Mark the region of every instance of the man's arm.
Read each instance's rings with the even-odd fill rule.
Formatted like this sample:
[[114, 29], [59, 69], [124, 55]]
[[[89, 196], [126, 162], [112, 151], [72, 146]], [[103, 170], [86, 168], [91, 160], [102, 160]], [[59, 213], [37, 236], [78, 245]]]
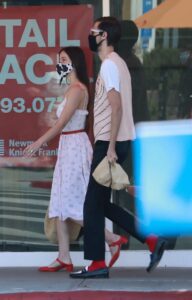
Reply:
[[117, 159], [117, 155], [115, 149], [116, 142], [119, 129], [122, 115], [122, 111], [121, 98], [120, 93], [115, 90], [116, 89], [111, 89], [108, 93], [108, 99], [111, 106], [112, 111], [111, 116], [111, 127], [110, 140], [108, 149], [107, 154], [108, 160], [112, 163], [116, 161]]

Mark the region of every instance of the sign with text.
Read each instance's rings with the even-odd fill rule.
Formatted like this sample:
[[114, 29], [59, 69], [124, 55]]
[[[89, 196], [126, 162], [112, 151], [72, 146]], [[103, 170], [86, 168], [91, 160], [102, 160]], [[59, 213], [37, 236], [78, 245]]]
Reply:
[[36, 166], [53, 165], [57, 152], [57, 142], [56, 140], [49, 145], [45, 145], [33, 159], [27, 159], [23, 158], [23, 151], [25, 147], [45, 132], [47, 128], [51, 126], [55, 120], [55, 108], [58, 103], [62, 101], [63, 89], [59, 87], [55, 66], [57, 62], [57, 53], [62, 47], [71, 46], [80, 46], [85, 52], [87, 62], [89, 77], [92, 77], [92, 55], [88, 48], [88, 42], [87, 37], [93, 21], [93, 11], [92, 6], [88, 5], [64, 5], [62, 6], [34, 6], [10, 7], [6, 8], [0, 7], [0, 30], [1, 42], [0, 65], [0, 166], [7, 166], [5, 165], [18, 166], [24, 165], [31, 166]]

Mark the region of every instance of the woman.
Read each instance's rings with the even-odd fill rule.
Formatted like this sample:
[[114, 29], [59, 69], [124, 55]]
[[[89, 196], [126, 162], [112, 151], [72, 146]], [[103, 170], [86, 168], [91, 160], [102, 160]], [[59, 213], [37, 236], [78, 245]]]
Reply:
[[[60, 84], [63, 83], [67, 85], [62, 103], [58, 106], [56, 114], [58, 119], [52, 128], [51, 128], [35, 142], [26, 148], [24, 152], [25, 156], [30, 157], [45, 143], [47, 143], [57, 135], [60, 134], [57, 162], [54, 170], [49, 209], [49, 218], [57, 217], [57, 230], [59, 251], [58, 258], [48, 266], [39, 268], [39, 271], [50, 272], [54, 272], [63, 269], [70, 272], [74, 269], [70, 255], [70, 249], [69, 236], [67, 224], [67, 219], [72, 219], [83, 226], [83, 206], [89, 178], [92, 155], [92, 147], [88, 137], [85, 131], [86, 120], [88, 113], [87, 108], [89, 97], [88, 88], [89, 82], [87, 74], [85, 58], [83, 51], [78, 47], [66, 47], [59, 50], [59, 59], [60, 63], [57, 66], [57, 70], [60, 76]], [[118, 258], [121, 246], [127, 242], [126, 238], [117, 235], [105, 230], [106, 240], [109, 246], [112, 257], [109, 265], [112, 266]]]

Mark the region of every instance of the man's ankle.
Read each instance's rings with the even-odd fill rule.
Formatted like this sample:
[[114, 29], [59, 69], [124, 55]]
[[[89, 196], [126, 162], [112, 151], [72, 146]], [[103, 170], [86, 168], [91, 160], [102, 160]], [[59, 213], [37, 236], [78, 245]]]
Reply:
[[147, 240], [145, 241], [148, 246], [149, 250], [152, 252], [154, 252], [155, 248], [158, 238], [157, 236], [153, 235], [149, 236], [145, 239]]
[[94, 271], [100, 269], [106, 268], [107, 267], [105, 261], [103, 260], [101, 261], [93, 261], [89, 267], [88, 266], [88, 271]]

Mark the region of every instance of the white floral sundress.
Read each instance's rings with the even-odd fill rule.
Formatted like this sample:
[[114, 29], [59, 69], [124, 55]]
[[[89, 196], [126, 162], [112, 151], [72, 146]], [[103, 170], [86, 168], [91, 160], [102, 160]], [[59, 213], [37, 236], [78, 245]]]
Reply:
[[[59, 217], [59, 219], [63, 221], [69, 218], [76, 220], [83, 220], [83, 207], [89, 179], [92, 156], [92, 147], [86, 132], [74, 133], [76, 134], [61, 135], [59, 140], [58, 155], [53, 175], [51, 194], [49, 209], [49, 217]], [[87, 110], [77, 109], [71, 119], [63, 129], [63, 131], [73, 131], [83, 129], [85, 128], [85, 123], [88, 112]], [[58, 107], [56, 113], [58, 118], [59, 118], [67, 100], [65, 99]]]

